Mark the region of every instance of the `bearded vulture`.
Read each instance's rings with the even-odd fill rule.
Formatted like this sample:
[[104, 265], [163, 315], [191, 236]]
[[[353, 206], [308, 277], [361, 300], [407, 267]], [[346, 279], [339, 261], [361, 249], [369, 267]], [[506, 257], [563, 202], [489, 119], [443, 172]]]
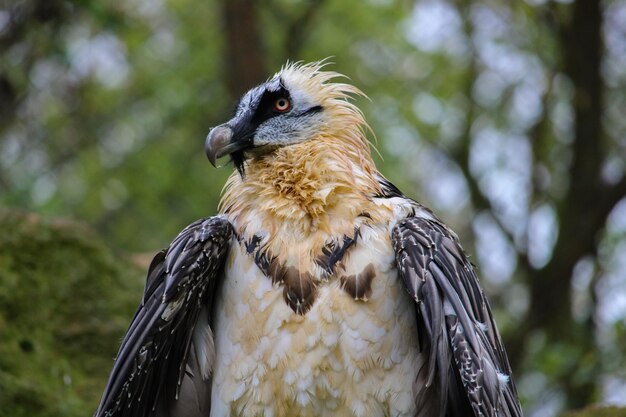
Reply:
[[204, 147], [210, 163], [228, 154], [236, 168], [226, 184], [218, 215], [198, 220], [183, 230], [169, 247], [156, 255], [150, 266], [143, 299], [124, 338], [95, 416], [245, 417], [330, 416], [370, 417], [523, 416], [510, 366], [491, 311], [474, 270], [455, 234], [428, 209], [405, 196], [376, 170], [365, 133], [369, 129], [361, 112], [350, 99], [362, 93], [354, 86], [333, 81], [341, 74], [324, 70], [324, 63], [288, 64], [265, 83], [250, 90], [241, 99], [231, 120], [210, 130]]

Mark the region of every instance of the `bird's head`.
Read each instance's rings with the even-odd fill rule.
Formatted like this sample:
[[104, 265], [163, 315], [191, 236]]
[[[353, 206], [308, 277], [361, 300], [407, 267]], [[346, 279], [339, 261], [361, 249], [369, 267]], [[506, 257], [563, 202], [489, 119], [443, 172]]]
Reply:
[[323, 61], [309, 64], [288, 64], [266, 82], [245, 93], [237, 105], [234, 117], [225, 123], [213, 128], [206, 138], [205, 149], [209, 161], [215, 166], [218, 158], [229, 155], [240, 173], [244, 173], [244, 164], [247, 159], [269, 154], [281, 148], [308, 141], [317, 140], [331, 134], [337, 135], [342, 130], [348, 128], [358, 132], [365, 123], [359, 110], [347, 100], [350, 96], [363, 94], [356, 87], [342, 83], [328, 82], [333, 78], [340, 76], [337, 72], [322, 71]]

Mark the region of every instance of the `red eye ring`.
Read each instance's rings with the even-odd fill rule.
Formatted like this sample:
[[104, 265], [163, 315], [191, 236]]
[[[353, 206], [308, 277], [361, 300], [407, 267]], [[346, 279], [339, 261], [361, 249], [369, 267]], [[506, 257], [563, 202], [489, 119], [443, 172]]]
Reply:
[[274, 110], [278, 111], [279, 112], [284, 112], [288, 111], [291, 107], [291, 103], [289, 99], [282, 97], [276, 100], [274, 104]]

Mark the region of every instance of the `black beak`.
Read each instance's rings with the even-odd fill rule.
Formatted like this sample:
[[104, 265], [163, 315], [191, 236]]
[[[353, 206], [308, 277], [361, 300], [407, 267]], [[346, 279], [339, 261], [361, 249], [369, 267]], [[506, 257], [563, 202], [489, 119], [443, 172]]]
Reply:
[[250, 143], [233, 140], [233, 130], [228, 124], [223, 124], [212, 129], [207, 136], [205, 143], [205, 152], [210, 162], [214, 166], [216, 166], [216, 160], [224, 156], [242, 150], [249, 146]]

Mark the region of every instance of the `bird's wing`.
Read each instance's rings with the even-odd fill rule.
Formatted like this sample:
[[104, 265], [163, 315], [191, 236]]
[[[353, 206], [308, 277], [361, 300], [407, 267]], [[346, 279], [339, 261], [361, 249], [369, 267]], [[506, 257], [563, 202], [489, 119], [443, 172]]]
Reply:
[[232, 234], [232, 227], [228, 221], [220, 217], [213, 217], [194, 222], [182, 231], [167, 249], [156, 255], [149, 268], [144, 297], [123, 340], [99, 406], [94, 417], [116, 416], [143, 417], [150, 415], [163, 416], [207, 416], [210, 408], [210, 376], [213, 359], [213, 337], [209, 326], [212, 300], [216, 285], [220, 278]]
[[521, 417], [522, 413], [507, 356], [489, 306], [473, 269], [454, 234], [445, 226], [434, 218], [410, 217], [399, 222], [392, 231], [392, 239], [399, 272], [408, 292], [416, 302], [421, 349], [429, 357], [422, 376], [431, 395], [439, 395], [436, 415], [457, 416]]

